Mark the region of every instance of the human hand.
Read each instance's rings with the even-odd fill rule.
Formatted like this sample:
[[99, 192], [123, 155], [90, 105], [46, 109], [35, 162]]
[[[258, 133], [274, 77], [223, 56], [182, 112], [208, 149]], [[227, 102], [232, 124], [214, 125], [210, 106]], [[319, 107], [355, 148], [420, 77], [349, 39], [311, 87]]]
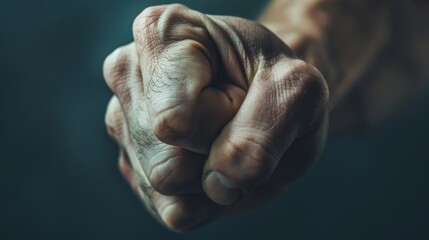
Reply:
[[173, 229], [183, 231], [190, 230], [228, 211], [253, 208], [276, 194], [285, 184], [300, 175], [320, 155], [326, 136], [328, 90], [324, 79], [317, 69], [295, 57], [290, 49], [270, 31], [257, 23], [239, 18], [205, 15], [180, 5], [166, 5], [146, 9], [136, 19], [133, 26], [134, 42], [118, 49], [107, 58], [104, 65], [104, 74], [107, 83], [115, 95], [110, 102], [106, 116], [106, 123], [110, 134], [121, 146], [120, 165], [121, 171], [141, 197], [151, 213], [164, 224]]

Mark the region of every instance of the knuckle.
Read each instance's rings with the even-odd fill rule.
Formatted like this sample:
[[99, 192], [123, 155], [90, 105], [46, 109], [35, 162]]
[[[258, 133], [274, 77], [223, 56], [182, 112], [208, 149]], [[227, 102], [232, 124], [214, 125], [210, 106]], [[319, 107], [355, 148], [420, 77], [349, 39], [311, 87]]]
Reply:
[[122, 152], [121, 152], [119, 160], [118, 165], [119, 170], [122, 175], [128, 182], [130, 184], [133, 186], [135, 185], [135, 180], [133, 174], [134, 174], [133, 169], [126, 153]]
[[165, 11], [166, 9], [165, 13], [168, 14], [168, 18], [174, 18], [181, 15], [177, 15], [175, 14], [180, 13], [189, 9], [185, 5], [177, 3], [173, 3], [175, 4], [170, 4], [166, 6]]
[[174, 231], [183, 232], [187, 230], [187, 226], [189, 223], [190, 219], [182, 214], [176, 214], [181, 211], [177, 205], [178, 204], [173, 204], [164, 208], [163, 212], [161, 213], [161, 217], [167, 227], [168, 228]]
[[167, 169], [164, 168], [168, 168], [168, 163], [162, 163], [152, 167], [149, 171], [149, 175], [148, 179], [150, 183], [151, 186], [158, 192], [164, 195], [171, 195], [175, 194], [175, 187], [172, 181], [168, 181], [170, 180], [171, 173], [168, 173], [172, 171], [173, 170]]
[[116, 140], [116, 141], [121, 142], [124, 136], [124, 130], [123, 132], [124, 124], [124, 117], [118, 100], [116, 97], [112, 97], [108, 105], [105, 117], [105, 123], [109, 136]]
[[128, 77], [130, 70], [130, 59], [127, 52], [124, 47], [119, 47], [108, 56], [105, 60], [103, 66], [103, 72], [105, 80], [109, 88], [115, 93], [120, 92], [125, 82]]
[[166, 227], [173, 231], [182, 232], [187, 232], [193, 229], [198, 224], [200, 220], [198, 215], [199, 211], [195, 209], [195, 205], [198, 205], [198, 203], [192, 204], [186, 204], [179, 200], [171, 203], [158, 210], [160, 216]]
[[[292, 60], [288, 59], [286, 63], [282, 62], [278, 66], [274, 66], [274, 70], [281, 72], [274, 79], [275, 92], [278, 106], [286, 106], [298, 114], [295, 119], [304, 129], [311, 128], [312, 125], [320, 119], [327, 108], [329, 99], [329, 91], [325, 80], [318, 70], [304, 61], [296, 59]], [[288, 66], [287, 70], [284, 70], [284, 65]], [[281, 70], [275, 68], [283, 68], [283, 70]]]
[[168, 5], [154, 6], [144, 9], [136, 18], [133, 23], [133, 31], [134, 37], [137, 42], [149, 45], [153, 44], [153, 39], [154, 33], [160, 33], [161, 36], [168, 33], [172, 31], [173, 27], [181, 22], [184, 22], [184, 12], [189, 9], [185, 6], [180, 4], [170, 4]]
[[203, 163], [202, 159], [197, 159], [194, 154], [191, 154], [187, 151], [181, 148], [175, 147], [174, 146], [161, 144], [163, 147], [154, 154], [150, 156], [147, 167], [146, 166], [148, 179], [152, 187], [164, 195], [176, 195], [193, 192], [196, 190], [200, 190], [200, 185], [201, 175], [203, 167]]
[[157, 6], [151, 6], [146, 8], [141, 12], [137, 18], [138, 19], [144, 19], [149, 18], [158, 17], [162, 14], [165, 9], [165, 6], [161, 5]]
[[227, 145], [229, 149], [225, 152], [226, 156], [228, 159], [228, 163], [233, 165], [228, 169], [237, 169], [240, 174], [236, 182], [245, 189], [252, 188], [260, 183], [270, 175], [271, 175], [277, 165], [278, 159], [277, 155], [279, 155], [278, 151], [273, 143], [267, 138], [261, 138], [258, 140], [253, 137], [231, 137], [227, 139]]
[[144, 28], [149, 25], [150, 25], [160, 17], [163, 12], [164, 12], [165, 8], [164, 6], [152, 6], [144, 9], [135, 19], [133, 25], [133, 29], [135, 30], [139, 30], [141, 29], [137, 27], [142, 27]]
[[157, 23], [159, 19], [164, 12], [166, 7], [163, 5], [160, 6], [152, 6], [144, 9], [135, 19], [133, 23], [133, 27], [132, 27], [135, 40], [140, 43], [144, 42], [148, 37], [153, 29], [150, 27]]
[[162, 116], [164, 117], [159, 117], [154, 120], [154, 132], [158, 139], [163, 142], [165, 143], [169, 143], [173, 141], [178, 138], [180, 134], [177, 129], [173, 128], [171, 124], [171, 118], [168, 116]]
[[188, 111], [184, 110], [179, 110], [181, 104], [164, 110], [159, 113], [155, 115], [153, 122], [153, 129], [154, 133], [159, 140], [165, 143], [170, 144], [174, 144], [187, 139], [190, 134], [191, 127], [190, 124], [190, 117]]
[[172, 4], [167, 6], [164, 12], [164, 13], [161, 24], [162, 24], [163, 30], [167, 30], [172, 26], [178, 23], [186, 21], [185, 18], [184, 20], [186, 14], [184, 13], [189, 9], [185, 6], [181, 4]]
[[313, 67], [307, 64], [299, 68], [295, 71], [295, 75], [299, 82], [299, 87], [296, 92], [296, 97], [298, 105], [301, 109], [305, 109], [308, 111], [302, 111], [302, 116], [301, 123], [309, 129], [313, 128], [313, 125], [318, 124], [323, 116], [327, 108], [329, 99], [329, 93], [327, 85], [325, 80], [319, 71], [318, 71]]
[[291, 87], [294, 91], [295, 96], [300, 98], [304, 98], [306, 103], [319, 102], [326, 104], [328, 100], [328, 90], [327, 85], [325, 80], [319, 71], [307, 63], [301, 60], [294, 60], [290, 69], [285, 74], [281, 80]]

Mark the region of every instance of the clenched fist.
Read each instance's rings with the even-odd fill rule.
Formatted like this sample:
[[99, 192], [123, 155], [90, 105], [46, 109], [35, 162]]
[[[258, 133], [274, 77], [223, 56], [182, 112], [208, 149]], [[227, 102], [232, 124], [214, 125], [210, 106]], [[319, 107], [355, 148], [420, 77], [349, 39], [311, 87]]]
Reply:
[[274, 34], [258, 23], [238, 18], [206, 15], [180, 5], [168, 5], [147, 8], [136, 19], [133, 26], [134, 42], [115, 51], [105, 60], [104, 75], [108, 85], [115, 95], [110, 102], [106, 116], [107, 131], [121, 145], [120, 168], [126, 178], [141, 197], [151, 213], [164, 224], [175, 230], [188, 231], [224, 213], [241, 211], [253, 208], [274, 196], [288, 182], [300, 175], [320, 154], [326, 137], [328, 89], [324, 79], [317, 69], [294, 56], [293, 52]]

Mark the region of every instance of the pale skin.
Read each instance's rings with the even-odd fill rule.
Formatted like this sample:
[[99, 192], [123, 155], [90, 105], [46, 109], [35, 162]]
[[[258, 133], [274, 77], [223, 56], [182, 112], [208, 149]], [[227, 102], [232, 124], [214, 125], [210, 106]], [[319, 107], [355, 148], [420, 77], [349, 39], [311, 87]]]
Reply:
[[[207, 15], [180, 5], [166, 5], [147, 8], [135, 20], [133, 26], [134, 42], [117, 49], [104, 62], [104, 75], [107, 83], [114, 94], [107, 109], [106, 122], [108, 132], [121, 148], [119, 160], [120, 170], [152, 215], [168, 228], [178, 231], [189, 231], [226, 214], [248, 211], [270, 200], [283, 190], [285, 185], [305, 172], [317, 159], [322, 152], [328, 131], [345, 132], [363, 125], [373, 125], [389, 115], [398, 103], [402, 103], [425, 86], [429, 75], [428, 70], [429, 49], [422, 39], [429, 40], [429, 32], [419, 23], [428, 11], [413, 3], [404, 4], [412, 10], [421, 12], [407, 22], [415, 28], [398, 42], [409, 47], [405, 52], [416, 67], [402, 64], [403, 55], [386, 54], [383, 50], [398, 43], [390, 40], [394, 34], [405, 29], [392, 27], [392, 6], [363, 1], [319, 0], [277, 0], [271, 2], [259, 22], [233, 17]], [[405, 87], [407, 92], [397, 95]]]

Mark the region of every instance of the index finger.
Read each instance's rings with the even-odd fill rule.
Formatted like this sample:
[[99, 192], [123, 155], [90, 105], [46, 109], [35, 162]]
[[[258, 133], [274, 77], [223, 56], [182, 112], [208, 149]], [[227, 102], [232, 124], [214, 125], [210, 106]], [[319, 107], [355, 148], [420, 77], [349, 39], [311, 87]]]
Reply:
[[245, 91], [237, 86], [229, 83], [224, 75], [220, 74], [222, 66], [218, 66], [218, 50], [204, 26], [204, 15], [180, 5], [169, 5], [149, 8], [142, 12], [134, 23], [134, 35], [138, 50], [142, 72], [145, 78], [144, 87], [147, 107], [155, 134], [164, 143], [176, 145], [200, 154], [207, 154], [214, 139], [224, 126], [237, 111], [245, 95]]

